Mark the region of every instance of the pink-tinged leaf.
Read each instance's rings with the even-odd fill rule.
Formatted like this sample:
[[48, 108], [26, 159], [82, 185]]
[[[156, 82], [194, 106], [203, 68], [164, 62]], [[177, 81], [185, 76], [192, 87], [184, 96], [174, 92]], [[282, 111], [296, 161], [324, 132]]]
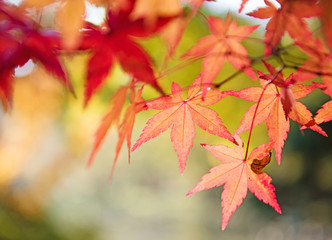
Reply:
[[158, 113], [148, 120], [147, 125], [143, 130], [139, 138], [136, 142], [132, 148], [132, 152], [137, 148], [144, 143], [157, 136], [168, 129], [173, 123], [175, 120], [177, 116], [177, 111], [180, 107], [176, 105], [176, 106], [171, 107], [166, 109], [161, 112]]
[[219, 18], [215, 17], [208, 17], [208, 20], [209, 28], [211, 32], [214, 36], [225, 36], [227, 33], [229, 26], [231, 22], [231, 15], [228, 13], [224, 21]]
[[258, 101], [260, 98], [263, 92], [263, 89], [260, 87], [249, 87], [251, 88], [243, 89], [242, 89], [238, 91], [230, 90], [232, 91], [226, 91], [222, 93], [225, 95], [227, 95], [236, 97], [249, 101]]
[[226, 59], [232, 64], [234, 68], [241, 70], [249, 76], [255, 79], [256, 76], [251, 67], [251, 61], [248, 57], [248, 52], [240, 43], [240, 41], [248, 37], [258, 26], [238, 26], [236, 20], [232, 21], [229, 13], [225, 20], [215, 17], [209, 17], [208, 20], [209, 27], [211, 34], [200, 39], [197, 44], [192, 47], [183, 57], [205, 57], [202, 64], [203, 92], [203, 98], [205, 95], [209, 86], [210, 86], [221, 69]]
[[[257, 101], [254, 105], [252, 105], [244, 115], [240, 125], [236, 130], [237, 135], [238, 134], [245, 132], [262, 123], [267, 119], [266, 126], [268, 130], [268, 134], [275, 150], [277, 162], [280, 164], [282, 151], [290, 127], [288, 117], [297, 122], [302, 126], [307, 125], [313, 121], [311, 112], [302, 104], [296, 101], [298, 99], [304, 97], [314, 90], [317, 86], [313, 85], [293, 84], [295, 81], [292, 75], [291, 75], [285, 80], [281, 72], [279, 72], [271, 65], [265, 62], [263, 62], [269, 72], [269, 74], [258, 73], [260, 80], [260, 82], [263, 88], [254, 87], [237, 91], [228, 91], [223, 94], [241, 98], [246, 100]], [[311, 129], [318, 132], [323, 135], [327, 135], [320, 127], [316, 125], [310, 125]]]
[[281, 160], [281, 156], [283, 147], [289, 131], [290, 125], [289, 121], [286, 117], [280, 100], [276, 100], [269, 116], [266, 123], [266, 128], [267, 126], [269, 138], [273, 145], [275, 151], [277, 163], [280, 164]]
[[197, 185], [186, 194], [188, 195], [225, 184], [221, 195], [222, 219], [222, 230], [225, 229], [233, 213], [242, 203], [247, 194], [247, 189], [254, 193], [257, 198], [265, 203], [271, 205], [278, 213], [282, 213], [276, 199], [275, 190], [274, 185], [271, 185], [271, 178], [264, 173], [257, 174], [252, 171], [251, 165], [255, 157], [264, 157], [269, 156], [272, 145], [271, 143], [261, 145], [253, 150], [248, 159], [245, 159], [244, 148], [242, 141], [237, 134], [235, 138], [239, 145], [234, 144], [234, 148], [222, 145], [208, 145], [202, 144], [210, 153], [223, 163], [210, 169], [209, 172], [202, 177], [200, 182], [196, 184]]
[[232, 175], [228, 179], [228, 180], [224, 186], [224, 189], [221, 196], [222, 199], [221, 206], [223, 208], [222, 213], [223, 214], [222, 219], [222, 225], [221, 227], [223, 231], [228, 223], [230, 218], [234, 212], [242, 203], [247, 194], [247, 175], [244, 163], [232, 170]]
[[[245, 113], [240, 125], [236, 130], [236, 133], [240, 134], [246, 131], [250, 130], [251, 126], [254, 127], [262, 123], [266, 120], [268, 116], [271, 111], [275, 99], [267, 99], [269, 100], [261, 101], [259, 104], [257, 109], [257, 103], [256, 103], [250, 107], [246, 113]], [[254, 123], [252, 124], [253, 119], [254, 119]]]
[[173, 56], [178, 45], [186, 28], [188, 23], [191, 18], [191, 16], [180, 16], [174, 19], [169, 23], [161, 30], [160, 34], [162, 38], [166, 43], [168, 50], [168, 56]]
[[180, 172], [182, 175], [186, 164], [187, 156], [193, 145], [193, 139], [195, 135], [195, 123], [204, 130], [210, 133], [227, 139], [233, 142], [237, 142], [235, 140], [223, 125], [221, 120], [216, 112], [206, 107], [198, 105], [201, 103], [207, 104], [208, 103], [215, 103], [216, 100], [222, 97], [221, 91], [208, 91], [208, 100], [203, 100], [201, 97], [202, 93], [197, 86], [201, 86], [201, 77], [198, 76], [189, 87], [187, 99], [183, 100], [183, 93], [179, 85], [175, 83], [172, 84], [172, 93], [173, 97], [162, 97], [152, 101], [151, 103], [146, 103], [149, 107], [158, 109], [163, 111], [158, 113], [149, 120], [148, 120], [147, 125], [143, 130], [139, 138], [132, 148], [132, 152], [143, 143], [157, 136], [172, 126], [171, 135], [171, 140], [174, 144], [175, 150], [179, 159], [180, 168]]
[[202, 78], [203, 96], [207, 95], [206, 94], [207, 88], [210, 87], [213, 82], [213, 81], [219, 72], [225, 61], [225, 56], [220, 48], [222, 46], [218, 43], [217, 47], [210, 51], [209, 56], [206, 57], [203, 61], [202, 65], [203, 69], [201, 75], [202, 73]]
[[250, 161], [255, 159], [257, 160], [262, 159], [268, 156], [271, 157], [271, 150], [273, 147], [273, 142], [269, 142], [264, 144], [257, 146], [259, 147], [254, 148], [249, 155], [248, 160], [251, 165]]
[[209, 35], [200, 39], [197, 44], [192, 47], [187, 53], [182, 56], [182, 58], [189, 57], [197, 57], [205, 55], [211, 51], [215, 46], [218, 40], [214, 35]]
[[[174, 82], [172, 84], [172, 94], [174, 99], [178, 102], [182, 102], [183, 96], [183, 92], [179, 84], [178, 84]], [[194, 84], [193, 82], [192, 84]]]
[[184, 106], [180, 108], [177, 112], [176, 121], [174, 121], [171, 132], [171, 140], [174, 144], [174, 148], [177, 154], [179, 161], [180, 167], [180, 171], [181, 175], [183, 174], [186, 164], [188, 154], [193, 145], [193, 140], [195, 136], [195, 127], [190, 111], [188, 111], [189, 105], [184, 103]]
[[[237, 41], [232, 41], [231, 40], [230, 45], [232, 45], [235, 43], [239, 44], [238, 40], [239, 41], [244, 40], [253, 32], [260, 26], [258, 25], [251, 25], [253, 26], [247, 25], [242, 25], [238, 26], [237, 24], [237, 20], [235, 18], [232, 23], [229, 26], [229, 27], [228, 31], [230, 36], [229, 37]], [[241, 49], [244, 47], [242, 45]], [[243, 51], [239, 51], [241, 52]]]
[[202, 83], [201, 75], [198, 75], [191, 84], [188, 89], [187, 99], [191, 99], [195, 97], [199, 92], [202, 86], [201, 87]]
[[211, 109], [194, 104], [188, 103], [188, 109], [192, 116], [193, 121], [202, 129], [210, 133], [211, 134], [224, 138], [232, 142], [236, 142], [232, 136], [227, 129], [223, 124], [222, 120], [218, 117], [218, 113]]
[[187, 197], [188, 196], [197, 192], [198, 192], [223, 185], [228, 179], [231, 175], [234, 168], [234, 164], [230, 163], [231, 164], [221, 164], [214, 167], [209, 170], [209, 173], [206, 174], [202, 177], [200, 182], [192, 189], [187, 193]]
[[[243, 145], [241, 143], [237, 149], [235, 144], [233, 147], [233, 148], [227, 146], [221, 145], [212, 145], [202, 144], [202, 146], [210, 152], [213, 152], [213, 156], [214, 156], [220, 161], [224, 163], [231, 163], [237, 160], [239, 163], [243, 160], [245, 156], [242, 147], [243, 149]], [[237, 141], [239, 140], [237, 139], [236, 139]]]
[[263, 172], [262, 174], [256, 174], [247, 168], [247, 174], [249, 179], [248, 184], [248, 188], [258, 199], [271, 206], [275, 209], [275, 211], [281, 214], [281, 209], [277, 201], [275, 192], [275, 188], [271, 183], [272, 180], [270, 176]]
[[212, 105], [220, 101], [225, 96], [221, 91], [212, 89], [207, 89], [207, 91], [204, 97], [204, 99], [199, 95], [196, 97], [192, 99], [191, 103], [199, 104], [203, 106], [207, 106]]

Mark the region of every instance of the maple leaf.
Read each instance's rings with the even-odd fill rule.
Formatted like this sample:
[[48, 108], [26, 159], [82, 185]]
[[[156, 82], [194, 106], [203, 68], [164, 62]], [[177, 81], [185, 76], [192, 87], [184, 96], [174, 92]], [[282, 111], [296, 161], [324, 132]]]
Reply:
[[332, 14], [331, 16], [332, 2], [329, 0], [321, 0], [320, 3], [322, 6], [323, 11], [322, 22], [322, 27], [325, 38], [330, 51], [332, 51]]
[[316, 124], [319, 124], [323, 122], [327, 122], [332, 120], [332, 100], [329, 101], [322, 105], [321, 110], [320, 108], [317, 112], [317, 114], [314, 118]]
[[169, 19], [160, 19], [156, 27], [152, 29], [147, 29], [144, 25], [142, 19], [134, 20], [129, 19], [130, 10], [124, 10], [126, 11], [114, 13], [109, 10], [106, 21], [107, 25], [100, 28], [91, 24], [84, 33], [82, 44], [82, 49], [92, 49], [92, 55], [88, 62], [88, 69], [86, 82], [85, 101], [85, 105], [87, 104], [92, 95], [101, 85], [107, 76], [115, 61], [119, 62], [123, 70], [131, 75], [138, 80], [149, 84], [162, 93], [163, 92], [159, 85], [158, 85], [153, 71], [154, 65], [150, 57], [136, 41], [133, 37], [148, 37], [159, 30]]
[[239, 11], [239, 13], [241, 13], [244, 7], [249, 0], [242, 0]]
[[[307, 109], [305, 105], [295, 100], [305, 97], [317, 87], [313, 85], [296, 84], [292, 74], [285, 80], [282, 73], [275, 70], [273, 66], [265, 62], [264, 63], [270, 74], [259, 73], [260, 82], [262, 87], [253, 87], [236, 91], [223, 92], [226, 94], [247, 100], [257, 102], [250, 107], [244, 116], [239, 127], [237, 128], [236, 133], [240, 134], [262, 123], [267, 120], [266, 125], [270, 141], [274, 144], [274, 148], [276, 155], [277, 162], [280, 164], [282, 151], [290, 127], [289, 118], [297, 122], [302, 126], [312, 120], [312, 113]], [[327, 135], [319, 126], [315, 125], [311, 129], [316, 131], [325, 136]]]
[[183, 2], [187, 3], [191, 5], [191, 9], [189, 13], [188, 13], [184, 11], [181, 12], [183, 13], [176, 17], [167, 24], [160, 32], [160, 34], [163, 39], [166, 43], [168, 48], [168, 55], [165, 60], [167, 61], [169, 56], [171, 56], [174, 54], [175, 50], [178, 45], [180, 41], [184, 31], [191, 20], [197, 13], [202, 4], [206, 1], [204, 0], [186, 0]]
[[298, 69], [296, 73], [295, 77], [297, 81], [306, 81], [311, 79], [319, 75], [321, 76], [323, 82], [326, 88], [325, 93], [332, 97], [332, 53], [327, 52], [323, 42], [318, 38], [314, 39], [309, 37], [306, 41], [300, 42], [296, 42], [297, 45], [310, 56]]
[[0, 17], [0, 26], [2, 30], [0, 34], [0, 78], [0, 95], [5, 111], [9, 108], [11, 103], [12, 87], [13, 83], [12, 76], [13, 78], [14, 69], [19, 66], [22, 66], [30, 59], [36, 62], [40, 62], [44, 66], [46, 70], [54, 75], [67, 86], [69, 90], [73, 92], [70, 82], [63, 66], [59, 58], [59, 37], [57, 33], [41, 29], [39, 25], [26, 17], [25, 12], [14, 6], [0, 5]]
[[142, 18], [144, 18], [146, 26], [149, 28], [153, 27], [158, 21], [158, 18], [163, 17], [172, 17], [177, 16], [182, 12], [182, 8], [181, 4], [179, 0], [166, 0], [162, 1], [156, 0], [136, 0], [135, 2], [133, 11], [131, 13], [130, 17], [134, 20]]
[[162, 110], [149, 120], [148, 119], [147, 125], [134, 145], [131, 151], [133, 151], [145, 142], [157, 136], [171, 127], [171, 141], [174, 142], [174, 147], [179, 159], [180, 169], [180, 173], [183, 174], [188, 154], [193, 145], [193, 141], [195, 134], [195, 123], [201, 128], [211, 134], [225, 138], [235, 143], [235, 140], [223, 125], [221, 120], [216, 112], [204, 106], [208, 106], [220, 101], [223, 96], [219, 90], [212, 90], [208, 91], [203, 101], [200, 90], [201, 86], [201, 78], [199, 75], [189, 87], [187, 99], [184, 100], [182, 96], [183, 92], [179, 85], [173, 82], [172, 87], [172, 93], [173, 97], [165, 96], [156, 99], [147, 103], [148, 107], [153, 109]]
[[[118, 141], [116, 147], [116, 154], [114, 158], [110, 178], [112, 178], [118, 157], [124, 141], [125, 140], [127, 141], [128, 153], [128, 160], [130, 164], [130, 159], [131, 137], [136, 115], [139, 112], [147, 109], [145, 101], [141, 96], [142, 91], [144, 87], [142, 87], [135, 93], [133, 85], [130, 87], [122, 87], [113, 95], [111, 103], [111, 109], [103, 118], [101, 123], [96, 132], [95, 137], [95, 142], [89, 158], [87, 166], [91, 166], [96, 154], [104, 140], [108, 132], [113, 125], [117, 125], [118, 129]], [[128, 90], [130, 90], [131, 99], [131, 103], [128, 107], [124, 115], [122, 123], [119, 125], [120, 116], [125, 102]]]
[[179, 43], [181, 39], [183, 33], [189, 22], [191, 18], [192, 17], [188, 15], [186, 16], [180, 15], [182, 16], [177, 17], [174, 19], [161, 30], [160, 34], [163, 39], [166, 43], [168, 48], [168, 56], [172, 56], [174, 54], [175, 50]]
[[225, 184], [223, 190], [221, 197], [222, 201], [221, 206], [223, 208], [222, 213], [222, 231], [226, 228], [230, 218], [238, 206], [240, 206], [247, 194], [247, 189], [253, 193], [258, 199], [271, 206], [279, 213], [281, 213], [280, 207], [276, 199], [275, 188], [271, 183], [272, 178], [263, 172], [257, 174], [252, 170], [251, 165], [253, 161], [269, 156], [272, 145], [270, 142], [259, 146], [252, 151], [248, 158], [246, 158], [243, 143], [239, 136], [235, 135], [234, 137], [239, 145], [236, 145], [232, 148], [222, 145], [210, 145], [202, 144], [202, 146], [223, 163], [210, 169], [209, 172], [202, 177], [200, 182], [186, 194], [188, 195]]
[[266, 26], [265, 41], [266, 46], [265, 49], [265, 56], [270, 55], [274, 48], [277, 46], [286, 30], [292, 38], [296, 40], [301, 40], [305, 41], [309, 36], [310, 38], [312, 34], [303, 18], [306, 18], [320, 16], [322, 12], [322, 8], [318, 4], [316, 0], [277, 0], [280, 5], [280, 8], [278, 8], [272, 4], [269, 0], [264, 0], [267, 7], [259, 9], [247, 14], [248, 15], [257, 18], [264, 19], [271, 18]]
[[255, 80], [256, 76], [251, 66], [251, 60], [247, 57], [248, 53], [244, 46], [239, 42], [244, 39], [255, 30], [259, 26], [237, 26], [237, 21], [235, 20], [231, 21], [231, 17], [229, 13], [225, 20], [215, 17], [209, 17], [208, 20], [209, 28], [212, 34], [201, 38], [198, 43], [194, 46], [186, 53], [181, 57], [198, 57], [205, 56], [202, 65], [203, 90], [203, 95], [208, 87], [212, 84], [213, 80], [221, 69], [226, 59], [232, 64], [234, 68], [241, 70]]
[[44, 7], [52, 3], [59, 3], [60, 6], [57, 7], [56, 21], [58, 30], [62, 33], [62, 43], [63, 47], [69, 50], [73, 50], [78, 46], [80, 34], [79, 31], [83, 26], [84, 22], [85, 6], [85, 0], [61, 0], [60, 2], [57, 0], [24, 0], [23, 5], [25, 8], [40, 7], [38, 8]]
[[128, 89], [127, 87], [123, 87], [119, 89], [118, 89], [116, 93], [112, 96], [110, 111], [104, 116], [95, 134], [95, 140], [93, 148], [88, 161], [88, 166], [91, 166], [95, 157], [96, 154], [105, 138], [107, 133], [111, 126], [117, 124], [119, 121], [120, 116], [123, 106], [125, 102]]
[[126, 139], [128, 151], [128, 161], [130, 164], [131, 150], [131, 141], [132, 131], [134, 126], [135, 118], [137, 113], [143, 110], [147, 110], [147, 108], [145, 100], [141, 97], [141, 92], [142, 94], [143, 87], [138, 90], [136, 94], [132, 91], [131, 94], [131, 104], [127, 109], [124, 116], [123, 121], [119, 127], [118, 129], [119, 135], [118, 144], [117, 142], [116, 151], [116, 156], [115, 156], [111, 174], [111, 178], [112, 177], [114, 170], [114, 168], [124, 141]]

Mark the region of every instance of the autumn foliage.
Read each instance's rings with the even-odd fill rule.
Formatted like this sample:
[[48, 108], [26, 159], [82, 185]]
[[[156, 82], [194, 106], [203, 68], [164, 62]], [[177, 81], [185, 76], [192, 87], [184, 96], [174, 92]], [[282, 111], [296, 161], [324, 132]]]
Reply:
[[[275, 188], [271, 183], [272, 179], [263, 170], [270, 161], [272, 151], [277, 162], [281, 163], [283, 150], [290, 128], [290, 121], [295, 121], [301, 130], [308, 129], [327, 136], [319, 124], [332, 120], [332, 100], [326, 101], [314, 115], [300, 100], [316, 89], [332, 98], [332, 33], [331, 0], [265, 0], [266, 6], [246, 14], [257, 19], [268, 19], [264, 39], [249, 37], [259, 26], [241, 25], [229, 14], [224, 18], [208, 16], [204, 18], [209, 34], [201, 38], [185, 52], [181, 53], [178, 60], [189, 63], [202, 60], [201, 72], [186, 89], [179, 86], [180, 78], [166, 84], [172, 87], [169, 94], [160, 83], [170, 58], [175, 58], [177, 47], [189, 22], [200, 13], [204, 0], [75, 0], [24, 0], [18, 7], [0, 0], [0, 97], [4, 111], [10, 111], [13, 105], [12, 98], [15, 82], [14, 71], [16, 67], [22, 66], [30, 59], [44, 67], [48, 73], [56, 77], [71, 94], [76, 94], [61, 56], [84, 52], [88, 54], [85, 78], [81, 83], [85, 87], [83, 105], [87, 106], [92, 98], [102, 89], [113, 67], [118, 64], [128, 76], [128, 81], [112, 95], [109, 110], [102, 119], [95, 135], [95, 140], [87, 166], [92, 164], [98, 151], [112, 126], [118, 130], [118, 139], [111, 177], [123, 144], [126, 140], [129, 162], [133, 151], [146, 142], [170, 128], [170, 137], [178, 158], [180, 173], [184, 173], [189, 152], [194, 144], [196, 126], [208, 133], [227, 140], [234, 146], [200, 144], [222, 163], [210, 169], [187, 195], [207, 189], [224, 185], [221, 197], [222, 217], [222, 229], [226, 228], [231, 216], [246, 196], [248, 189], [259, 199], [273, 208], [276, 212], [282, 213], [276, 198]], [[234, 97], [253, 102], [233, 134], [227, 129], [218, 112], [209, 108], [226, 97]], [[233, 76], [244, 74], [251, 78], [252, 87], [235, 90], [222, 90], [223, 84], [233, 78], [220, 83], [214, 81], [226, 62], [236, 70]], [[156, 66], [153, 59], [139, 40], [160, 36], [165, 43], [166, 52], [161, 69]], [[106, 8], [104, 23], [97, 25], [85, 21], [85, 2]], [[136, 115], [149, 109], [159, 110], [147, 122], [138, 139], [132, 144], [132, 134]], [[249, 153], [250, 140], [255, 137], [252, 129], [265, 122], [269, 141], [258, 146]], [[40, 17], [45, 7], [54, 4], [55, 14], [55, 27], [50, 29], [40, 24]], [[250, 39], [262, 43], [266, 52], [261, 56], [251, 56], [242, 41]], [[287, 48], [296, 48], [306, 56], [305, 60], [294, 62], [287, 53]], [[143, 99], [142, 92], [147, 88], [154, 89], [159, 96], [153, 99]], [[319, 19], [319, 29], [313, 29], [308, 25], [311, 19]], [[287, 33], [293, 43], [284, 47], [281, 42]], [[249, 130], [249, 138], [243, 143], [240, 135]], [[238, 12], [245, 10], [248, 0], [243, 0]], [[265, 69], [259, 71], [257, 65], [262, 63]]]

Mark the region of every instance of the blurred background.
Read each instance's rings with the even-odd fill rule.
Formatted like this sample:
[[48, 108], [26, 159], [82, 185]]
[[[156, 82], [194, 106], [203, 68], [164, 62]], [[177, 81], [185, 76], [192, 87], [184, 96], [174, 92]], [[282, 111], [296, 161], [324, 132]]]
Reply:
[[[93, 97], [87, 108], [83, 109], [83, 91], [87, 54], [82, 53], [62, 58], [65, 62], [78, 97], [74, 98], [42, 68], [31, 62], [16, 72], [13, 111], [9, 114], [0, 111], [0, 239], [11, 240], [113, 240], [146, 239], [175, 240], [197, 239], [310, 240], [332, 240], [332, 140], [309, 130], [302, 135], [297, 124], [293, 123], [284, 149], [280, 167], [273, 158], [265, 170], [272, 178], [283, 214], [279, 215], [270, 207], [259, 201], [249, 192], [243, 203], [234, 213], [225, 231], [220, 231], [221, 221], [220, 195], [223, 187], [216, 188], [186, 197], [187, 193], [211, 167], [220, 163], [201, 147], [199, 143], [228, 144], [225, 140], [210, 135], [197, 128], [194, 146], [189, 155], [186, 169], [183, 176], [179, 174], [177, 157], [169, 136], [170, 130], [144, 144], [133, 153], [129, 167], [126, 148], [121, 152], [112, 182], [108, 181], [117, 142], [117, 133], [114, 129], [110, 131], [91, 168], [85, 168], [93, 144], [95, 132], [103, 115], [108, 111], [110, 97], [128, 78], [118, 66], [113, 69], [103, 90]], [[212, 107], [219, 113], [230, 132], [234, 131], [240, 123], [243, 115], [252, 103], [231, 97], [227, 97]], [[189, 25], [177, 50], [176, 57], [169, 62], [169, 70], [181, 63], [178, 58], [208, 32], [205, 18], [199, 15]], [[161, 84], [169, 93], [172, 80], [184, 87], [188, 86], [200, 71], [202, 62], [198, 61], [162, 77]], [[234, 1], [234, 6], [227, 4], [232, 1], [221, 0], [206, 5], [203, 11], [209, 15], [225, 16], [229, 10], [236, 14], [240, 1]], [[166, 50], [160, 38], [156, 37], [142, 43], [155, 61], [157, 66], [161, 66]], [[221, 90], [239, 89], [258, 85], [241, 73], [222, 86]], [[328, 98], [316, 89], [302, 101], [315, 113]], [[152, 110], [138, 114], [135, 125], [132, 140], [136, 141], [146, 122], [156, 111]], [[251, 149], [268, 140], [264, 124], [254, 129]], [[251, 56], [263, 56], [264, 47], [260, 41], [250, 40], [244, 43]], [[227, 62], [214, 82], [219, 83], [236, 72]], [[156, 93], [147, 87], [142, 95], [147, 99], [155, 97]], [[332, 122], [321, 125], [328, 135], [332, 135]], [[241, 15], [239, 19], [240, 24], [256, 24]], [[262, 38], [264, 27], [254, 32], [253, 37]], [[89, 16], [102, 10], [91, 5]], [[302, 55], [295, 47], [293, 55]], [[258, 6], [247, 6], [246, 12]], [[260, 63], [256, 68], [265, 71]], [[290, 41], [287, 35], [282, 41]], [[248, 134], [242, 136], [245, 143]]]

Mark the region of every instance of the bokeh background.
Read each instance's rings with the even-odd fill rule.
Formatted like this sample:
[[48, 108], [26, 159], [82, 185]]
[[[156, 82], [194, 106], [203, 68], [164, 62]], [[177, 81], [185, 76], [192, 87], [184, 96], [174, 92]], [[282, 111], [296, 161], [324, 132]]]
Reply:
[[[13, 240], [107, 240], [151, 239], [172, 240], [200, 239], [307, 240], [332, 240], [332, 140], [306, 129], [302, 135], [297, 124], [292, 123], [290, 133], [285, 145], [281, 165], [277, 166], [274, 156], [265, 171], [272, 177], [283, 214], [279, 215], [270, 207], [259, 201], [250, 193], [233, 215], [225, 231], [220, 231], [221, 221], [220, 195], [223, 187], [216, 188], [186, 197], [186, 193], [199, 181], [200, 177], [219, 162], [201, 147], [199, 143], [220, 144], [230, 144], [197, 128], [194, 146], [189, 155], [186, 169], [183, 176], [179, 174], [177, 158], [169, 136], [169, 130], [158, 137], [144, 144], [132, 154], [132, 163], [128, 165], [126, 149], [121, 152], [112, 182], [108, 181], [118, 136], [114, 128], [110, 131], [91, 168], [85, 168], [93, 143], [93, 137], [102, 116], [108, 111], [110, 96], [129, 79], [117, 65], [111, 73], [103, 90], [93, 98], [87, 108], [83, 108], [83, 91], [87, 53], [63, 57], [77, 93], [77, 99], [67, 93], [61, 84], [32, 62], [16, 72], [13, 110], [9, 115], [0, 110], [0, 239]], [[231, 97], [227, 97], [213, 106], [231, 132], [235, 130], [251, 103]], [[181, 64], [178, 58], [202, 36], [208, 34], [205, 18], [200, 14], [188, 27], [177, 51], [177, 56], [169, 62], [168, 70]], [[184, 87], [188, 86], [200, 71], [201, 62], [197, 61], [176, 71], [171, 71], [161, 80], [161, 84], [169, 93], [172, 80]], [[161, 66], [166, 52], [164, 44], [159, 37], [142, 42], [155, 61], [157, 66]], [[241, 73], [222, 86], [221, 90], [239, 89], [258, 85]], [[316, 90], [302, 101], [315, 113], [328, 97]], [[226, 0], [220, 0], [218, 6], [211, 3], [202, 10], [208, 15], [225, 16], [228, 10], [232, 11]], [[138, 114], [133, 133], [133, 142], [137, 139], [146, 122], [156, 111], [152, 110]], [[264, 124], [254, 129], [251, 149], [268, 140]], [[264, 45], [259, 41], [251, 40], [244, 42], [251, 56], [263, 56]], [[236, 71], [226, 63], [215, 82], [221, 82]], [[142, 95], [147, 99], [157, 96], [155, 91], [147, 87]], [[321, 125], [328, 135], [332, 135], [332, 122]], [[254, 32], [253, 37], [263, 38], [263, 27]], [[239, 17], [240, 24], [255, 24], [246, 18]], [[51, 22], [52, 16], [43, 16], [45, 23]], [[294, 55], [303, 57], [295, 47]], [[95, 13], [102, 13], [102, 9], [94, 9], [90, 6]], [[260, 64], [256, 64], [257, 69], [265, 70]], [[247, 140], [248, 134], [243, 134], [243, 141]], [[290, 41], [286, 35], [284, 42]]]

